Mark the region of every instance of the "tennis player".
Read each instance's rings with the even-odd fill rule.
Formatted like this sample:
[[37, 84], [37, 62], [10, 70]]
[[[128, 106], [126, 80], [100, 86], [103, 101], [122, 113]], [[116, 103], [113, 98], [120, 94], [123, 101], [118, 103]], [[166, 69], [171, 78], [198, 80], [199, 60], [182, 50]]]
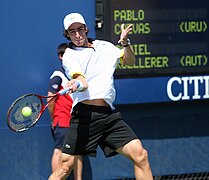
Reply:
[[120, 112], [117, 111], [113, 105], [116, 93], [114, 86], [113, 74], [117, 63], [122, 63], [126, 65], [133, 65], [135, 62], [135, 58], [133, 50], [128, 39], [128, 33], [132, 31], [132, 25], [127, 26], [126, 29], [122, 24], [120, 38], [118, 42], [123, 46], [122, 50], [109, 42], [101, 40], [92, 40], [87, 37], [88, 29], [84, 19], [82, 15], [78, 13], [70, 13], [64, 19], [64, 36], [70, 41], [70, 45], [63, 56], [63, 66], [68, 77], [73, 80], [68, 82], [67, 86], [72, 88], [73, 96], [73, 108], [71, 124], [65, 139], [62, 151], [61, 161], [57, 170], [48, 178], [51, 180], [56, 180], [65, 179], [72, 170], [74, 158], [80, 155], [96, 156], [97, 147], [100, 146], [107, 158], [115, 155], [119, 153], [127, 157], [132, 161], [134, 166], [135, 178], [138, 180], [152, 180], [153, 178], [148, 159], [148, 152], [144, 149], [140, 140], [133, 131], [122, 119]]

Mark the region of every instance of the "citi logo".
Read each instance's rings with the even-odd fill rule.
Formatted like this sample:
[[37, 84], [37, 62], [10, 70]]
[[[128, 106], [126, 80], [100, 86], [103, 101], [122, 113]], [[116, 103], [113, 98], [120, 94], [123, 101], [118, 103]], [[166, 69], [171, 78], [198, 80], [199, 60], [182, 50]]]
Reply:
[[172, 77], [167, 83], [167, 94], [169, 98], [173, 101], [186, 100], [190, 100], [190, 99], [194, 100], [199, 99], [209, 99], [209, 76], [192, 76], [190, 77]]

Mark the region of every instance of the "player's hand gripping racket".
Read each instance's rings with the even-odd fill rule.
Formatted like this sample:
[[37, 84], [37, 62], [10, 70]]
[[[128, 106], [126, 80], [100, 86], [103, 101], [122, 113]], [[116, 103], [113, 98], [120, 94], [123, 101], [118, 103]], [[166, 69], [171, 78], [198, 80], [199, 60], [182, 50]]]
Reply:
[[[70, 89], [71, 88], [65, 88], [54, 95], [52, 96], [43, 96], [35, 94], [27, 94], [20, 97], [13, 102], [8, 111], [7, 116], [7, 121], [8, 127], [12, 130], [16, 132], [22, 132], [27, 130], [37, 123], [43, 113], [50, 103], [58, 97], [58, 96], [66, 94]], [[44, 105], [43, 99], [46, 98], [52, 98], [45, 104]], [[25, 108], [26, 106], [28, 110], [29, 108], [29, 112], [23, 113], [23, 108]]]

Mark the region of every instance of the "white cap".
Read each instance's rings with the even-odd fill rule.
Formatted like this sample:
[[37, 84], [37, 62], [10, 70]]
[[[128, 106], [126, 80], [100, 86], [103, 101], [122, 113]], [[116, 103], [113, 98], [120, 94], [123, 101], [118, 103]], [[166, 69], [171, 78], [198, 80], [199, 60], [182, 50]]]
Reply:
[[85, 21], [82, 15], [78, 13], [69, 13], [71, 14], [66, 15], [63, 22], [65, 30], [67, 30], [70, 26], [71, 25], [74, 23], [77, 23], [75, 22], [80, 23], [86, 25]]

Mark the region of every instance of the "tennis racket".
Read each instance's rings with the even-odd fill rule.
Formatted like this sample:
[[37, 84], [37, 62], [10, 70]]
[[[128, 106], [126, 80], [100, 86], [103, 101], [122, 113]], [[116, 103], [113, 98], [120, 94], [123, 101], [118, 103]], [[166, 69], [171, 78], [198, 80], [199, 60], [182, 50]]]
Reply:
[[[20, 97], [15, 100], [12, 104], [8, 110], [7, 117], [7, 121], [8, 127], [12, 130], [16, 132], [22, 132], [27, 130], [37, 123], [40, 118], [45, 110], [51, 102], [57, 98], [58, 96], [66, 94], [69, 90], [70, 92], [70, 88], [66, 88], [61, 90], [55, 94], [51, 96], [43, 96], [36, 94], [27, 94]], [[24, 116], [22, 112], [22, 109], [25, 107], [29, 107], [32, 111], [31, 115], [27, 116]], [[51, 98], [45, 105], [43, 100], [47, 98]]]

